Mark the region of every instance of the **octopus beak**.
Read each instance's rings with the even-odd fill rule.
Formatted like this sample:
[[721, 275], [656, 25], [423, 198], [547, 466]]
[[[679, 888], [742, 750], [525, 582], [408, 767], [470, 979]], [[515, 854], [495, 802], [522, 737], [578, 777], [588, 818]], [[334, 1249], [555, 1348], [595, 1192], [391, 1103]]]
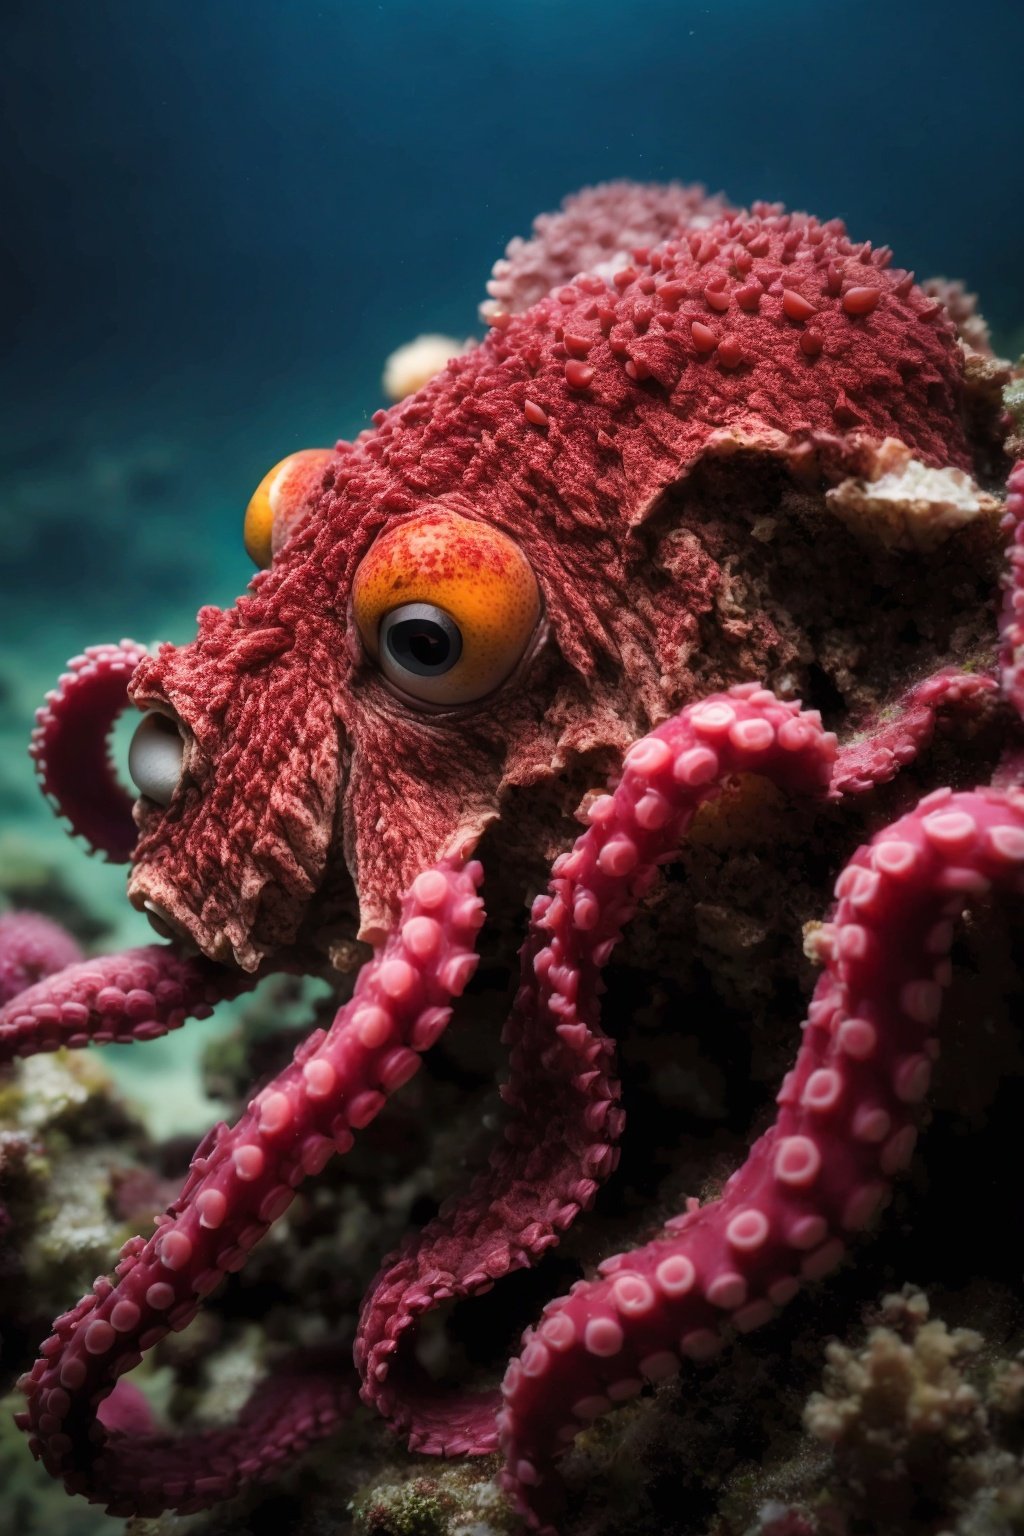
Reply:
[[171, 870], [158, 860], [153, 862], [143, 861], [134, 866], [128, 881], [127, 895], [134, 909], [144, 915], [156, 934], [172, 942], [176, 951], [183, 956], [203, 956], [217, 964], [251, 973], [256, 971], [265, 957], [261, 949], [249, 941], [248, 926], [226, 914], [210, 921], [204, 912], [192, 910]]
[[147, 898], [142, 898], [142, 907], [151, 926], [158, 936], [175, 941], [178, 951], [187, 955], [198, 955], [200, 951], [192, 936], [159, 904]]

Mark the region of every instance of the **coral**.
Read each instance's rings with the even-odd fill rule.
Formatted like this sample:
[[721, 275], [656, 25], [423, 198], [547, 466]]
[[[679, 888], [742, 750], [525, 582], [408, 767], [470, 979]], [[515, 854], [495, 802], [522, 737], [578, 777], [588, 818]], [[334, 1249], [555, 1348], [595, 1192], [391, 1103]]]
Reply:
[[803, 1414], [808, 1435], [828, 1450], [826, 1459], [811, 1459], [790, 1479], [788, 1494], [763, 1501], [754, 1530], [766, 1536], [840, 1536], [868, 1528], [882, 1536], [908, 1532], [948, 1533], [952, 1536], [995, 1536], [1020, 1530], [1024, 1481], [1020, 1463], [1021, 1359], [1001, 1357], [981, 1333], [931, 1318], [928, 1299], [911, 1285], [883, 1298], [865, 1338], [852, 1345], [833, 1341], [828, 1347], [823, 1389], [810, 1395]]
[[26, 1364], [38, 1341], [40, 1326], [61, 1302], [71, 1275], [87, 1286], [126, 1233], [126, 1216], [118, 1214], [115, 1188], [133, 1167], [144, 1137], [140, 1125], [120, 1103], [107, 1070], [93, 1058], [40, 1055], [24, 1063], [14, 1076], [0, 1078], [0, 1199], [4, 1212], [0, 1227], [0, 1268], [4, 1306], [3, 1378], [5, 1387]]
[[[961, 1464], [982, 1445], [987, 1427], [981, 1396], [965, 1374], [965, 1365], [980, 1352], [984, 1339], [971, 1329], [949, 1330], [941, 1320], [928, 1320], [929, 1306], [923, 1294], [886, 1297], [882, 1307], [884, 1322], [870, 1331], [865, 1347], [856, 1352], [838, 1342], [829, 1347], [824, 1392], [811, 1396], [804, 1417], [810, 1434], [832, 1448], [836, 1468], [860, 1509], [881, 1524], [903, 1524], [922, 1499], [941, 1508], [949, 1501], [951, 1480], [965, 1481]], [[902, 1323], [902, 1333], [891, 1326]]]
[[484, 1470], [473, 1467], [389, 1482], [383, 1481], [362, 1493], [355, 1502], [354, 1536], [502, 1536], [514, 1528], [514, 1521], [493, 1481], [479, 1474]]
[[[40, 718], [33, 751], [44, 786], [78, 831], [114, 859], [131, 855], [130, 897], [170, 943], [74, 964], [18, 993], [0, 1016], [7, 1054], [162, 1034], [275, 971], [291, 976], [363, 963], [327, 1021], [261, 1081], [232, 1124], [213, 1126], [152, 1236], [129, 1239], [116, 1270], [56, 1322], [24, 1384], [33, 1449], [67, 1487], [120, 1513], [194, 1512], [267, 1477], [350, 1414], [354, 1393], [322, 1336], [296, 1340], [232, 1421], [179, 1440], [154, 1427], [122, 1378], [159, 1341], [187, 1378], [203, 1345], [171, 1341], [273, 1228], [249, 1273], [294, 1264], [298, 1301], [349, 1316], [356, 1277], [323, 1278], [314, 1202], [298, 1186], [350, 1149], [440, 1040], [478, 962], [500, 999], [524, 893], [532, 900], [505, 1039], [510, 1067], [498, 1147], [472, 1146], [468, 1187], [432, 1211], [425, 1172], [398, 1157], [382, 1225], [401, 1227], [397, 1205], [420, 1190], [426, 1221], [368, 1285], [355, 1351], [364, 1397], [420, 1450], [453, 1455], [504, 1448], [504, 1484], [533, 1523], [560, 1520], [564, 1450], [580, 1436], [582, 1457], [615, 1441], [598, 1420], [626, 1399], [625, 1426], [644, 1424], [651, 1386], [757, 1329], [838, 1265], [911, 1159], [958, 918], [968, 905], [1019, 893], [1024, 842], [1018, 718], [1020, 565], [1011, 553], [1000, 653], [991, 626], [998, 576], [1004, 365], [960, 345], [971, 316], [952, 291], [933, 298], [841, 227], [763, 205], [737, 213], [693, 190], [609, 187], [570, 201], [498, 275], [489, 336], [349, 444], [281, 461], [251, 502], [245, 537], [262, 571], [232, 610], [203, 609], [195, 642], [148, 655], [127, 642], [78, 657]], [[661, 1047], [653, 1025], [687, 992], [743, 1039], [763, 1080], [780, 1064], [796, 997], [815, 963], [822, 967], [797, 1061], [745, 1161], [743, 1114], [702, 1162], [699, 1195], [631, 1174], [646, 1226], [612, 1211], [625, 1251], [604, 1260], [590, 1237], [563, 1237], [618, 1169], [622, 1121], [615, 1033], [636, 1021], [656, 1101], [713, 1115], [726, 1090]], [[475, 1382], [512, 1350], [513, 1316], [485, 1298], [533, 1263], [557, 1292], [506, 1373], [503, 1406]], [[441, 1475], [362, 1497], [360, 1518], [431, 1527], [456, 1513]], [[147, 711], [133, 742], [136, 805], [116, 787], [104, 754], [108, 724], [126, 700]], [[792, 938], [817, 916], [836, 867], [835, 911], [801, 950]], [[1010, 476], [1004, 530], [1015, 541], [1024, 494], [1018, 469]], [[458, 1009], [463, 1021], [490, 1019], [486, 978]], [[358, 1269], [372, 1244], [344, 1233], [360, 1195], [335, 1229]], [[774, 893], [759, 866], [770, 848], [788, 876]], [[473, 1083], [468, 1044], [441, 1058]], [[482, 935], [482, 867], [494, 921]], [[447, 1360], [438, 1308], [452, 1310]], [[784, 1505], [769, 1520], [799, 1528]]]

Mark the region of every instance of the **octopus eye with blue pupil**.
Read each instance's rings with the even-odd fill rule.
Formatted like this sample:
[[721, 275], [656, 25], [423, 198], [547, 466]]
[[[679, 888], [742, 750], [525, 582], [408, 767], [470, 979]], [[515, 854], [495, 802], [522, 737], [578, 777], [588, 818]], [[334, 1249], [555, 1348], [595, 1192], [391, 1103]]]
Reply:
[[382, 619], [379, 640], [381, 663], [386, 674], [399, 686], [408, 678], [429, 678], [443, 675], [456, 665], [462, 653], [462, 638], [458, 625], [443, 609], [427, 603], [411, 603], [394, 610]]

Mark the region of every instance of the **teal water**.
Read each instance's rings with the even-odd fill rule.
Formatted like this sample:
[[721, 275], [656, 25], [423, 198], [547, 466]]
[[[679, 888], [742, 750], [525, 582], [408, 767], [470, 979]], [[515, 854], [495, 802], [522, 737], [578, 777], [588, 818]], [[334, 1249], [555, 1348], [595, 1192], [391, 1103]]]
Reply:
[[[241, 541], [241, 511], [264, 470], [292, 449], [355, 434], [381, 402], [380, 372], [387, 353], [423, 330], [471, 335], [486, 274], [508, 239], [574, 187], [610, 177], [700, 180], [742, 202], [762, 196], [846, 219], [854, 236], [892, 244], [901, 265], [967, 279], [1005, 349], [1024, 345], [1024, 216], [1019, 153], [1019, 62], [1024, 52], [1024, 8], [1008, 0], [918, 3], [788, 0], [702, 5], [656, 0], [632, 8], [606, 0], [391, 0], [375, 5], [303, 0], [7, 0], [0, 35], [6, 175], [0, 440], [0, 887], [24, 869], [58, 879], [105, 926], [104, 944], [146, 942], [149, 928], [123, 901], [123, 872], [85, 858], [42, 803], [25, 752], [34, 708], [68, 657], [95, 640], [187, 640], [200, 603], [230, 603], [251, 574]], [[107, 1053], [130, 1093], [147, 1102], [154, 1130], [203, 1128], [215, 1111], [200, 1094], [194, 1058], [216, 1024], [204, 1024], [142, 1050]], [[66, 1529], [114, 1531], [120, 1523], [77, 1510]]]

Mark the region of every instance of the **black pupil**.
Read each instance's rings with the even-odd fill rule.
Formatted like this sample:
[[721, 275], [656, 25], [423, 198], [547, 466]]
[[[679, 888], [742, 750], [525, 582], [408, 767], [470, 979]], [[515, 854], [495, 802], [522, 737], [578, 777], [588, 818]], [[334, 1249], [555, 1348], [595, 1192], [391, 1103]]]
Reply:
[[434, 676], [446, 672], [458, 661], [461, 651], [461, 638], [457, 626], [445, 616], [433, 617], [428, 613], [411, 612], [406, 618], [397, 618], [389, 624], [386, 634], [386, 645], [393, 659], [408, 672], [420, 676]]
[[433, 667], [441, 664], [446, 661], [450, 650], [450, 643], [447, 636], [439, 627], [428, 623], [411, 622], [409, 626], [409, 635], [403, 639], [409, 654], [422, 665]]

